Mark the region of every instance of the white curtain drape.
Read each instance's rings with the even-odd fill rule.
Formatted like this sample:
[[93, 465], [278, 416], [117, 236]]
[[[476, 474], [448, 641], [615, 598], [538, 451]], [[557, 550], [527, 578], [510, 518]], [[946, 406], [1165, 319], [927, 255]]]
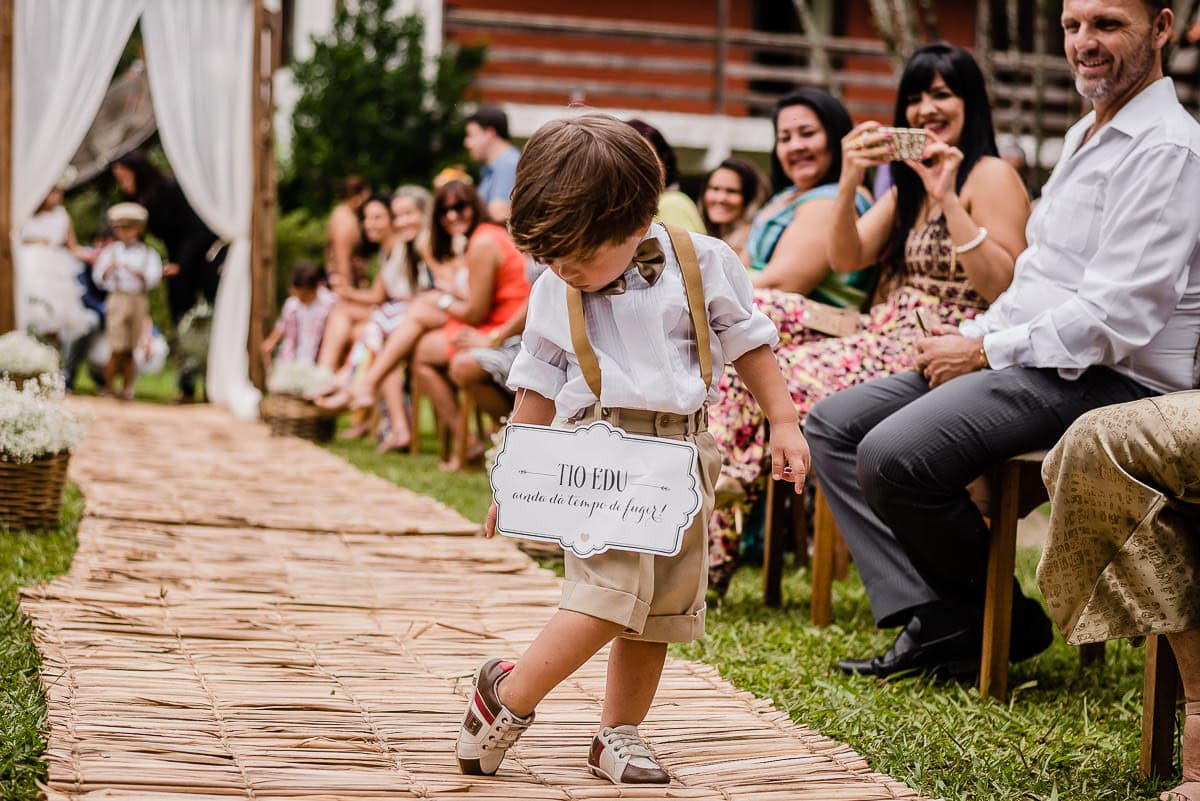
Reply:
[[141, 22], [149, 83], [162, 143], [176, 177], [194, 210], [216, 234], [230, 243], [218, 288], [205, 388], [211, 401], [229, 407], [238, 418], [257, 418], [260, 393], [249, 381], [247, 343], [251, 299], [250, 244], [252, 196], [252, 147], [251, 136], [253, 4], [247, 0], [149, 0]]
[[[77, 149], [95, 117], [118, 60], [146, 0], [16, 0], [14, 11], [11, 207], [14, 259], [21, 257], [15, 240], [23, 223], [31, 217]], [[14, 264], [14, 277], [20, 281], [20, 264]]]

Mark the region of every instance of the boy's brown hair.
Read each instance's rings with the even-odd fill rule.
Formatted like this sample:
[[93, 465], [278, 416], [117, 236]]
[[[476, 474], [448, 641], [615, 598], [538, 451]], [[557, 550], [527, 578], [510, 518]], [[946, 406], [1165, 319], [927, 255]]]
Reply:
[[527, 142], [519, 162], [511, 202], [510, 231], [517, 248], [546, 264], [563, 258], [586, 260], [601, 246], [623, 241], [646, 227], [655, 215], [664, 185], [663, 168], [650, 144], [632, 127], [606, 114], [590, 113], [576, 117], [556, 120], [543, 125]]

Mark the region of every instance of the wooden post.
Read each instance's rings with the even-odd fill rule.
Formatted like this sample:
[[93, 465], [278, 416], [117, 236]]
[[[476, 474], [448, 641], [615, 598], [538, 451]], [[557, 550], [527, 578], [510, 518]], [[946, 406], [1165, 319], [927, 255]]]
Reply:
[[13, 60], [14, 0], [0, 0], [0, 334], [11, 330], [16, 326], [15, 311], [15, 281], [13, 257], [11, 249], [12, 192], [13, 70]]
[[987, 82], [991, 83], [993, 76], [991, 53], [991, 7], [990, 0], [977, 0], [976, 9], [975, 34], [975, 57], [982, 71]]
[[[1019, 15], [1021, 6], [1018, 0], [1007, 0], [1005, 7], [1005, 19], [1008, 42], [1007, 52], [1010, 58], [1009, 66], [1010, 70], [1020, 64], [1021, 60]], [[1023, 94], [1020, 89], [1025, 80], [1027, 74], [1023, 70], [1009, 74], [1014, 83], [1010, 104], [1011, 117], [1010, 132], [1016, 140], [1024, 132], [1026, 115]]]
[[265, 373], [261, 356], [261, 346], [274, 315], [275, 297], [274, 279], [275, 273], [276, 177], [273, 122], [273, 80], [278, 50], [275, 40], [279, 30], [278, 19], [266, 11], [262, 0], [254, 0], [254, 30], [252, 63], [254, 87], [252, 95], [252, 157], [253, 191], [251, 230], [251, 276], [252, 280], [250, 322], [247, 343], [251, 381], [261, 390], [265, 387]]
[[730, 0], [716, 0], [717, 12], [714, 61], [713, 115], [721, 115], [725, 114], [726, 96], [726, 69], [729, 56], [728, 47], [728, 33], [730, 21]]
[[1034, 0], [1034, 64], [1032, 76], [1034, 91], [1033, 122], [1034, 151], [1029, 161], [1040, 185], [1044, 180], [1045, 174], [1042, 169], [1041, 153], [1045, 138], [1044, 114], [1045, 110], [1045, 72], [1048, 44], [1048, 11], [1045, 0]]

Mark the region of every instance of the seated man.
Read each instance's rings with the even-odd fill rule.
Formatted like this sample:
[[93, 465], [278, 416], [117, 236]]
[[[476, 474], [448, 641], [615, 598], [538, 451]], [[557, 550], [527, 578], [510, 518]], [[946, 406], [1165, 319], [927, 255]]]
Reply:
[[1052, 502], [1049, 537], [1037, 572], [1051, 615], [1071, 644], [1139, 636], [1166, 634], [1177, 661], [1187, 702], [1182, 754], [1184, 783], [1162, 797], [1171, 801], [1200, 801], [1200, 392], [1190, 391], [1099, 409], [1079, 417], [1051, 452], [1042, 470]]
[[[1080, 93], [1094, 102], [1094, 110], [1068, 132], [1060, 160], [1027, 227], [1028, 247], [1016, 262], [1013, 283], [984, 314], [956, 329], [940, 327], [918, 345], [915, 371], [856, 386], [817, 403], [806, 422], [815, 472], [860, 570], [878, 626], [904, 626], [892, 647], [880, 657], [839, 661], [843, 671], [885, 676], [918, 668], [963, 675], [978, 670], [989, 531], [964, 487], [992, 465], [1023, 452], [1051, 446], [1078, 416], [1092, 409], [1192, 387], [1192, 360], [1200, 334], [1200, 219], [1194, 204], [1200, 193], [1200, 126], [1177, 101], [1172, 81], [1162, 75], [1162, 49], [1170, 39], [1173, 19], [1168, 0], [1065, 0], [1062, 17], [1066, 53]], [[1028, 658], [1049, 646], [1052, 630], [1038, 603], [1015, 592], [1012, 660]]]

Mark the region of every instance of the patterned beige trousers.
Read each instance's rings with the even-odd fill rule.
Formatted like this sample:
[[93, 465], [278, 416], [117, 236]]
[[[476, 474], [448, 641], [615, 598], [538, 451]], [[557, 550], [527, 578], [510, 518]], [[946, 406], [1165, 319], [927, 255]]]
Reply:
[[1072, 644], [1152, 634], [1169, 634], [1200, 628], [1200, 391], [1188, 391], [1097, 409], [1077, 419], [1044, 462], [1043, 476], [1051, 498], [1050, 536], [1036, 573], [1052, 617]]

